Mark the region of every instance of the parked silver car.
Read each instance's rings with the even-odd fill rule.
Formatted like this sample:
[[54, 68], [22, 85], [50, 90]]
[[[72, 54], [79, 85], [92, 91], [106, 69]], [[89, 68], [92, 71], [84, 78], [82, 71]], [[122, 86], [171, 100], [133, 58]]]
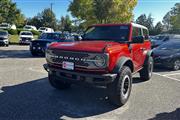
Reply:
[[7, 31], [0, 31], [0, 45], [9, 46], [9, 35]]

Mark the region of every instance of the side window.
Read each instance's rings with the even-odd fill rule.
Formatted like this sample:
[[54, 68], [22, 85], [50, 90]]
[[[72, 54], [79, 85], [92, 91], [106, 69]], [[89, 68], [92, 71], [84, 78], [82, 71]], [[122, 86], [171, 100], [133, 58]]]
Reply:
[[146, 40], [150, 39], [149, 38], [149, 34], [148, 30], [144, 29], [143, 30], [143, 34]]
[[136, 37], [137, 36], [137, 32], [135, 27], [133, 27], [132, 36], [132, 37]]
[[133, 27], [132, 36], [133, 37], [142, 36], [142, 33], [141, 28]]

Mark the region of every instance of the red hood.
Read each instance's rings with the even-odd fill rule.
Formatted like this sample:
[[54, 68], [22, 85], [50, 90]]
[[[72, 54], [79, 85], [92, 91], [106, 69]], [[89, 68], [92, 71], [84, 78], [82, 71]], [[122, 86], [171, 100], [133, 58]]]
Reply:
[[114, 42], [98, 41], [82, 41], [78, 42], [67, 42], [55, 43], [49, 46], [50, 49], [58, 49], [72, 51], [79, 51], [94, 52], [103, 52], [103, 49], [107, 46], [118, 45], [118, 43]]

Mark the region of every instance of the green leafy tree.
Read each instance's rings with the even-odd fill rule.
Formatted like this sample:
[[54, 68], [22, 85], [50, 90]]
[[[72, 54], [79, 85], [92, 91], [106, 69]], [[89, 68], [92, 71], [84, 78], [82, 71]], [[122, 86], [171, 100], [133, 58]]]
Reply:
[[15, 3], [14, 3], [10, 0], [0, 0], [0, 22], [5, 22], [18, 25], [23, 25], [25, 22], [25, 18], [23, 14], [22, 15], [20, 9], [18, 9]]
[[166, 31], [168, 31], [172, 33], [179, 33], [180, 35], [180, 3], [176, 3], [174, 7], [164, 16], [163, 21], [164, 25], [166, 29]]
[[170, 21], [172, 26], [173, 30], [178, 31], [179, 31], [180, 34], [180, 3], [176, 3], [178, 4], [174, 4], [176, 5], [172, 8], [171, 13], [172, 14], [171, 17]]
[[160, 22], [158, 22], [155, 27], [154, 29], [154, 33], [157, 34], [158, 34], [162, 33], [163, 29], [163, 24]]
[[71, 21], [69, 16], [68, 15], [64, 16], [66, 17], [62, 16], [59, 24], [59, 29], [62, 31], [70, 31], [71, 33], [72, 27], [72, 21]]
[[122, 23], [129, 22], [131, 21], [133, 16], [132, 12], [137, 3], [137, 0], [74, 0], [70, 3], [68, 11], [70, 11], [73, 17], [75, 17], [83, 21], [84, 22], [80, 25], [86, 26], [91, 24], [100, 23]]
[[43, 26], [41, 15], [39, 12], [38, 15], [33, 17], [34, 18], [31, 18], [27, 19], [27, 24], [29, 25], [33, 25], [37, 27], [38, 28]]
[[147, 26], [147, 18], [145, 14], [140, 15], [136, 20], [136, 23], [146, 26]]
[[136, 20], [136, 24], [137, 23], [147, 27], [149, 30], [150, 34], [154, 34], [154, 28], [153, 23], [153, 19], [151, 14], [148, 15], [148, 17], [144, 14], [140, 15]]
[[56, 30], [57, 30], [57, 22], [56, 17], [53, 11], [52, 12], [50, 8], [46, 8], [48, 9], [44, 9], [41, 14], [41, 21], [43, 24], [43, 26], [50, 27]]
[[169, 11], [163, 18], [162, 22], [163, 22], [165, 30], [168, 31], [171, 29], [171, 13]]
[[50, 11], [52, 10], [48, 8], [46, 9], [45, 9], [40, 13], [39, 13], [35, 16], [32, 18], [28, 18], [27, 20], [27, 24], [36, 26], [37, 28], [42, 27], [49, 27], [55, 29], [53, 30], [57, 30], [58, 29], [57, 24], [56, 16], [55, 16], [54, 12]]

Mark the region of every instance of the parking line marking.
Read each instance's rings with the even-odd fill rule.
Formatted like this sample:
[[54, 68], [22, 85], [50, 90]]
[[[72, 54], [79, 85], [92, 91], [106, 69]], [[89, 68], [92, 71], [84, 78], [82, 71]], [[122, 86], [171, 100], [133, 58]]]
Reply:
[[158, 73], [152, 73], [166, 78], [180, 82], [180, 80], [175, 78], [170, 77], [166, 75], [162, 75]]
[[180, 73], [174, 73], [172, 74], [163, 74], [166, 76], [171, 76], [176, 75], [180, 75]]

